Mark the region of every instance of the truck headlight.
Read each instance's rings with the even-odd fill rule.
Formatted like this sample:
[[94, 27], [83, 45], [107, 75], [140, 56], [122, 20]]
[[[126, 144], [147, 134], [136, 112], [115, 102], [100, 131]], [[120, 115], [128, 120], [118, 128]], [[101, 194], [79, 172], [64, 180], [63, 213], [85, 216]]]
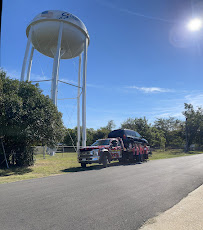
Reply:
[[94, 151], [94, 155], [97, 155], [98, 156], [99, 149], [95, 149]]

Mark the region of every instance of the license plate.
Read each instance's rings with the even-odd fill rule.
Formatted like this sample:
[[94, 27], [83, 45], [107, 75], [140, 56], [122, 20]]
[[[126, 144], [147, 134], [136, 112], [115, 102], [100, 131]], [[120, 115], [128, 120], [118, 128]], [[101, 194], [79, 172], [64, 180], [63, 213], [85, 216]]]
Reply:
[[83, 157], [82, 161], [86, 161], [85, 157], [84, 159]]

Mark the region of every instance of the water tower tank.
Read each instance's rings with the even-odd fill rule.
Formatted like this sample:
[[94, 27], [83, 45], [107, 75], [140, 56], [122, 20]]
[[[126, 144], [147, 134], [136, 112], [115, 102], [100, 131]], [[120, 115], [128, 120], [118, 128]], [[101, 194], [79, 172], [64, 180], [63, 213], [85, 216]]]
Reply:
[[37, 15], [33, 20], [28, 26], [26, 30], [27, 38], [32, 25], [32, 34], [31, 41], [35, 49], [46, 56], [54, 58], [55, 52], [56, 52], [59, 30], [61, 20], [63, 23], [63, 31], [61, 45], [61, 59], [68, 59], [76, 57], [81, 54], [84, 49], [84, 42], [87, 37], [89, 45], [89, 37], [88, 32], [83, 22], [77, 17], [67, 12], [55, 10], [51, 10], [49, 11], [45, 11]]

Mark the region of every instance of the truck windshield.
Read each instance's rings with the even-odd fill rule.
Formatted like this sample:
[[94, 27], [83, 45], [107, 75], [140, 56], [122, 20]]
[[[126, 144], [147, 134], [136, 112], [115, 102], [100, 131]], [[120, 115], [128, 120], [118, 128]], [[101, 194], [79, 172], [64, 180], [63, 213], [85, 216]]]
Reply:
[[92, 146], [96, 146], [109, 145], [110, 144], [110, 140], [97, 140], [96, 142], [91, 145]]

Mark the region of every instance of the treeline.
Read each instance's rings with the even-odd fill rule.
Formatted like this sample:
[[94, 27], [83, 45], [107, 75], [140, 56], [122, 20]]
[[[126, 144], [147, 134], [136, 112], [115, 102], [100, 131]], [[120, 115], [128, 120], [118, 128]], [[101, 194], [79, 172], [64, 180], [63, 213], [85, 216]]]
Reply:
[[[34, 164], [33, 151], [33, 146], [40, 145], [52, 148], [62, 142], [69, 146], [76, 146], [77, 138], [77, 129], [65, 129], [62, 120], [62, 115], [53, 104], [51, 100], [48, 96], [43, 95], [38, 84], [34, 85], [29, 82], [21, 82], [9, 78], [4, 71], [0, 69], [0, 167], [6, 167], [6, 162], [8, 165], [25, 166]], [[161, 118], [157, 118], [153, 124], [150, 124], [146, 118], [129, 118], [121, 124], [121, 128], [125, 128], [138, 131], [144, 138], [148, 140], [150, 145], [154, 147], [163, 148], [173, 147], [174, 148], [185, 148], [187, 152], [191, 144], [195, 144], [201, 149], [203, 149], [203, 112], [202, 108], [194, 109], [193, 105], [189, 104], [185, 104], [185, 108], [183, 114], [185, 117], [185, 122], [171, 117], [165, 119]], [[87, 145], [91, 145], [96, 139], [106, 138], [111, 130], [115, 129], [114, 121], [110, 120], [107, 125], [96, 130], [91, 128], [87, 130]]]
[[[140, 133], [144, 138], [148, 140], [150, 145], [156, 148], [163, 148], [161, 149], [170, 148], [184, 148], [187, 152], [192, 144], [195, 144], [198, 149], [203, 149], [203, 109], [200, 107], [195, 110], [193, 105], [185, 103], [185, 107], [183, 113], [185, 117], [185, 121], [180, 120], [173, 117], [165, 118], [157, 118], [152, 125], [145, 117], [141, 118], [129, 118], [121, 124], [120, 128], [124, 129], [129, 129], [134, 130]], [[106, 138], [109, 132], [116, 128], [113, 120], [110, 120], [107, 125], [96, 130], [92, 128], [87, 129], [87, 145], [91, 145], [95, 141], [98, 139]], [[66, 134], [63, 143], [69, 146], [76, 145], [77, 141], [77, 126], [73, 129], [66, 129]]]
[[46, 145], [50, 147], [55, 147], [64, 137], [64, 126], [62, 120], [62, 115], [53, 104], [50, 98], [42, 94], [42, 90], [40, 89], [38, 84], [34, 85], [29, 82], [21, 82], [17, 80], [10, 79], [3, 70], [0, 69], [0, 168], [12, 165], [21, 166], [28, 166], [34, 164], [33, 150], [33, 146], [40, 145]]

